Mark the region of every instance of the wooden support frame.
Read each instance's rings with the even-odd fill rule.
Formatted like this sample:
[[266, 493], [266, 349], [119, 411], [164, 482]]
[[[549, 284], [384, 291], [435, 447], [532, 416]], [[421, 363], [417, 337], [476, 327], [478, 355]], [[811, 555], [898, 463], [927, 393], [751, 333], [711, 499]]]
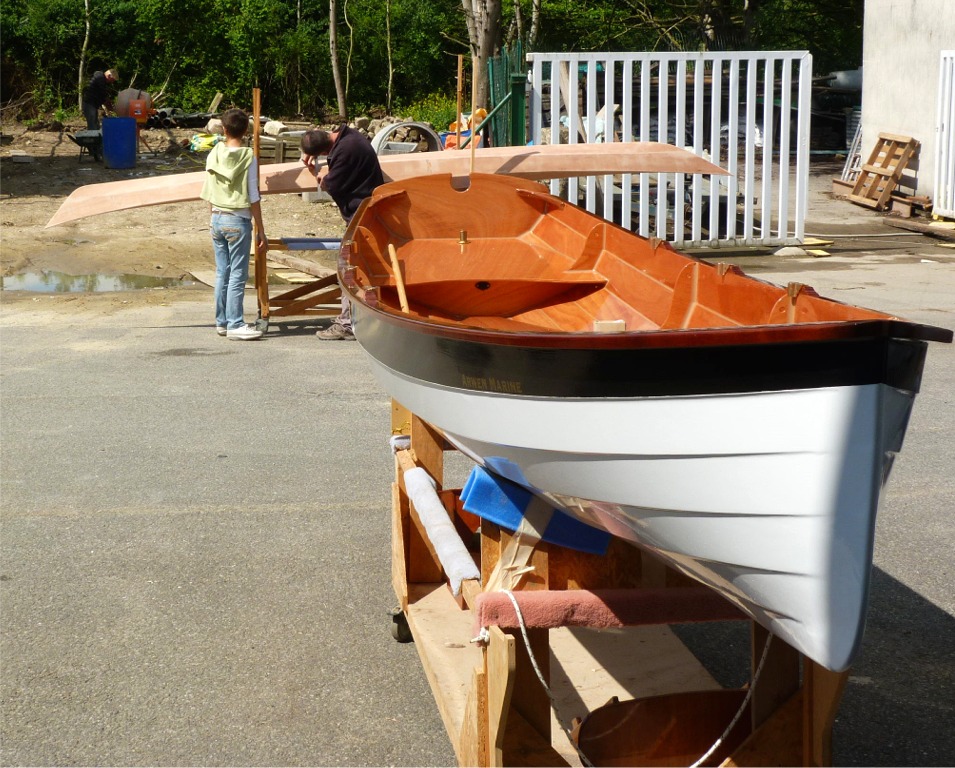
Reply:
[[[444, 453], [451, 448], [441, 433], [396, 403], [392, 406], [392, 432], [410, 436], [410, 452], [397, 459], [392, 498], [392, 582], [460, 766], [575, 765], [579, 759], [551, 711], [551, 700], [532, 668], [521, 632], [490, 626], [486, 646], [471, 643], [474, 630], [471, 607], [512, 534], [486, 521], [480, 522], [462, 510], [455, 490], [444, 489]], [[704, 765], [830, 765], [832, 727], [848, 674], [824, 670], [775, 637], [768, 647], [759, 680], [727, 746]], [[655, 720], [646, 713], [689, 711], [688, 702], [703, 712], [717, 696], [735, 711], [746, 690], [723, 690], [667, 627], [633, 627], [610, 635], [591, 632], [589, 636], [612, 646], [612, 652], [584, 656], [584, 666], [594, 666], [596, 658], [620, 658], [629, 668], [589, 670], [596, 675], [606, 672], [607, 687], [589, 692], [589, 712], [603, 714], [607, 707], [640, 708], [642, 723]], [[698, 585], [623, 541], [614, 539], [605, 557], [587, 555], [541, 544], [530, 557], [534, 571], [520, 589], [674, 588]], [[437, 555], [404, 489], [402, 462], [425, 468], [436, 482], [442, 503], [466, 541], [479, 543], [472, 553], [481, 570], [481, 583], [465, 580], [459, 597], [452, 596]], [[580, 650], [566, 639], [581, 640], [568, 630], [528, 629], [532, 651], [545, 681], [560, 700], [558, 685], [573, 684], [574, 653]], [[615, 764], [672, 765], [702, 738], [694, 719], [648, 734], [656, 752], [631, 752], [608, 758]], [[629, 673], [639, 681], [639, 695], [628, 702], [601, 703], [619, 695], [615, 686]], [[751, 621], [753, 668], [762, 658], [768, 632]], [[683, 730], [696, 738], [670, 745], [670, 755], [659, 753], [664, 734]], [[569, 698], [579, 703], [584, 695], [576, 689]], [[582, 735], [586, 718], [576, 731]]]
[[314, 262], [287, 254], [289, 248], [285, 240], [269, 238], [268, 243], [268, 259], [313, 276], [314, 280], [302, 284], [276, 295], [271, 295], [265, 258], [257, 259], [254, 279], [259, 305], [259, 326], [266, 330], [271, 319], [302, 316], [311, 317], [335, 317], [341, 312], [341, 292], [336, 273], [320, 266]]

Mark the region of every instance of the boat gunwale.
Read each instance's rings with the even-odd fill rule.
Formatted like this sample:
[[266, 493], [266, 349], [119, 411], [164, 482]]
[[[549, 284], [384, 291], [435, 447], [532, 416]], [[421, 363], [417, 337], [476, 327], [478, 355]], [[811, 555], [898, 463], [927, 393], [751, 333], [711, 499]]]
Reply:
[[[788, 340], [750, 336], [751, 343], [623, 345], [618, 334], [608, 334], [604, 344], [586, 344], [591, 335], [559, 336], [549, 348], [529, 342], [526, 334], [480, 334], [435, 332], [434, 326], [378, 311], [361, 302], [352, 308], [357, 339], [372, 358], [404, 375], [448, 387], [534, 397], [611, 398], [677, 396], [818, 388], [881, 383], [903, 391], [918, 392], [928, 342], [867, 333]], [[886, 323], [868, 322], [869, 330]], [[671, 340], [680, 332], [667, 332]]]

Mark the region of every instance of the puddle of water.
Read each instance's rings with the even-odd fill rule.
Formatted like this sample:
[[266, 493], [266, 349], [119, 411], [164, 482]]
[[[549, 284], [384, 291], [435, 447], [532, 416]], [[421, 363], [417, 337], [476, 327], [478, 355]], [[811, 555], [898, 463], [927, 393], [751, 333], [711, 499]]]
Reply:
[[197, 282], [190, 279], [169, 278], [128, 274], [118, 275], [89, 274], [85, 275], [73, 275], [52, 271], [30, 272], [0, 278], [0, 290], [14, 290], [47, 293], [79, 293], [108, 292], [188, 286], [196, 286]]

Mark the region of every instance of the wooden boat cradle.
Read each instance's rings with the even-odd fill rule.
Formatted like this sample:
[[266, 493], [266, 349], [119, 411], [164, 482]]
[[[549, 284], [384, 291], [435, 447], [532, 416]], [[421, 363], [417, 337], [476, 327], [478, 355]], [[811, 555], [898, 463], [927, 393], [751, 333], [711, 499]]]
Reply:
[[[481, 522], [461, 508], [458, 490], [443, 489], [444, 453], [451, 448], [438, 431], [395, 403], [392, 414], [393, 433], [410, 435], [410, 449], [398, 452], [392, 495], [392, 583], [401, 609], [395, 618], [397, 639], [410, 630], [460, 765], [568, 765], [576, 760], [552, 728], [549, 698], [536, 677], [519, 631], [490, 626], [487, 646], [473, 647], [471, 609], [512, 535], [492, 523]], [[633, 662], [630, 670], [598, 670], [619, 676], [630, 674], [655, 687], [651, 694], [629, 702], [613, 699], [576, 726], [583, 751], [595, 765], [679, 765], [697, 760], [729, 722], [744, 696], [741, 689], [720, 689], [705, 673], [699, 679], [702, 690], [686, 689], [699, 664], [672, 634], [652, 641], [628, 633], [635, 629], [603, 636], [605, 655]], [[826, 765], [831, 763], [831, 730], [848, 673], [830, 673], [777, 639], [768, 649], [762, 674], [741, 720], [706, 765]], [[533, 571], [521, 589], [627, 589], [639, 600], [641, 592], [666, 587], [679, 602], [681, 590], [696, 592], [699, 586], [623, 541], [614, 540], [605, 558], [539, 544], [530, 558]], [[465, 542], [476, 542], [473, 555], [481, 570], [481, 582], [465, 581], [459, 598], [452, 597], [433, 545], [403, 486], [403, 469], [410, 465], [423, 467], [437, 482], [441, 501]], [[558, 672], [550, 664], [556, 641], [548, 629], [528, 628], [529, 645], [546, 679]], [[750, 621], [754, 657], [763, 650], [767, 632]], [[691, 620], [725, 619], [725, 612], [714, 611]], [[655, 657], [665, 658], [670, 670], [654, 669]], [[608, 729], [621, 737], [608, 739], [592, 736]], [[599, 663], [586, 657], [587, 666]]]

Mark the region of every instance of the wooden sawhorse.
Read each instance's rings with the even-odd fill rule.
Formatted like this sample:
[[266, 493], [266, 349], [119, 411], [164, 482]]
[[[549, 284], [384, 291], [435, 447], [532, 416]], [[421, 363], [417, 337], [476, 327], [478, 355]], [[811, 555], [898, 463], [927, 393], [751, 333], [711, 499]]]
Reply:
[[[255, 259], [254, 272], [254, 282], [258, 299], [259, 315], [256, 326], [259, 330], [266, 331], [272, 318], [301, 316], [335, 317], [341, 312], [341, 294], [336, 273], [308, 260], [289, 255], [287, 251], [319, 251], [338, 250], [342, 242], [337, 238], [280, 238], [267, 240], [271, 256]], [[275, 296], [271, 296], [268, 283], [267, 258], [317, 278]]]

